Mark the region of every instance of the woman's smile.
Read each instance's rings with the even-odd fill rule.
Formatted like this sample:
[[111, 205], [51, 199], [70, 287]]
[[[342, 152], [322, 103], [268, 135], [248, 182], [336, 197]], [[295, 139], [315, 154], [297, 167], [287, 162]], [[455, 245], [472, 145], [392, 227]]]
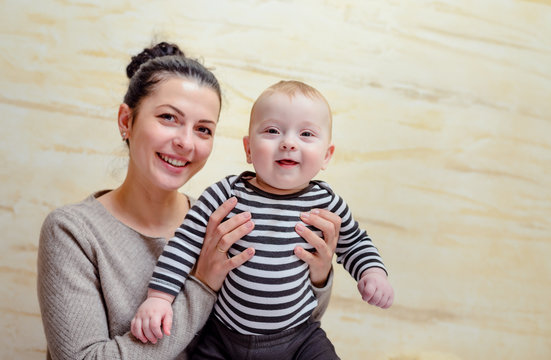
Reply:
[[164, 161], [165, 162], [175, 167], [181, 168], [187, 166], [190, 162], [184, 159], [177, 159], [168, 155], [157, 153], [158, 157]]

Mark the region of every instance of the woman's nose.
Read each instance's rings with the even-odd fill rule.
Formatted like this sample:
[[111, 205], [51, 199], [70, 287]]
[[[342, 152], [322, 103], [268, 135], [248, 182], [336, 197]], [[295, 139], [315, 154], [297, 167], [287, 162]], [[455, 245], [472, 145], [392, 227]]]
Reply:
[[179, 129], [173, 138], [173, 145], [181, 151], [188, 151], [192, 149], [193, 149], [193, 140], [192, 136], [191, 131], [190, 131], [186, 129]]

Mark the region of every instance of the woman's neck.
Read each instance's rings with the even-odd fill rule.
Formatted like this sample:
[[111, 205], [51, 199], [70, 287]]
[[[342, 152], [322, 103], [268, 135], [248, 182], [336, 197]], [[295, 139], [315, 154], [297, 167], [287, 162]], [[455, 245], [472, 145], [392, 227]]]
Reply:
[[117, 219], [139, 232], [148, 236], [169, 238], [173, 236], [176, 229], [181, 223], [189, 209], [189, 203], [187, 197], [177, 191], [168, 191], [153, 187], [145, 186], [127, 178], [121, 186], [99, 198], [98, 199]]

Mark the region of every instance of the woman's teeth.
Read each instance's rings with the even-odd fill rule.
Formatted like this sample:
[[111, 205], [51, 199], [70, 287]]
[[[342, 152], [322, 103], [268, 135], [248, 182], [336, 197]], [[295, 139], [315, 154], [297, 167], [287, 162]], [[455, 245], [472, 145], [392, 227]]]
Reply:
[[176, 167], [182, 167], [186, 165], [188, 163], [182, 161], [170, 158], [160, 154], [161, 159], [162, 159], [166, 162]]

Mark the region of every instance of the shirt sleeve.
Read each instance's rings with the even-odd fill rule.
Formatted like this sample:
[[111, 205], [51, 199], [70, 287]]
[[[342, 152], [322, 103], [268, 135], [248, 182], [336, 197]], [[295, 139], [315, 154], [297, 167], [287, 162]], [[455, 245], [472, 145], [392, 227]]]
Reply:
[[360, 229], [358, 222], [354, 219], [348, 206], [344, 200], [335, 193], [334, 197], [329, 206], [329, 210], [340, 216], [342, 220], [338, 243], [336, 248], [337, 262], [343, 265], [357, 282], [360, 278], [362, 273], [369, 268], [374, 267], [378, 267], [387, 272], [378, 250], [375, 246], [365, 230]]
[[211, 215], [223, 202], [229, 198], [229, 190], [227, 178], [207, 188], [191, 208], [187, 214], [183, 222], [176, 231], [174, 236], [165, 247], [162, 254], [159, 258], [151, 279], [149, 285], [150, 288], [176, 296], [180, 291], [196, 262], [200, 254], [206, 232], [207, 225]]
[[52, 359], [175, 359], [183, 352], [198, 331], [204, 326], [216, 299], [216, 295], [197, 282], [191, 281], [186, 290], [177, 297], [174, 304], [174, 316], [175, 322], [172, 335], [164, 338], [155, 345], [143, 344], [132, 336], [130, 332], [110, 336], [108, 320], [110, 314], [103, 300], [103, 293], [111, 290], [102, 288], [96, 265], [90, 251], [86, 238], [91, 236], [84, 225], [76, 216], [60, 211], [55, 211], [46, 218], [41, 231], [38, 254], [38, 278], [37, 291], [49, 354]]

